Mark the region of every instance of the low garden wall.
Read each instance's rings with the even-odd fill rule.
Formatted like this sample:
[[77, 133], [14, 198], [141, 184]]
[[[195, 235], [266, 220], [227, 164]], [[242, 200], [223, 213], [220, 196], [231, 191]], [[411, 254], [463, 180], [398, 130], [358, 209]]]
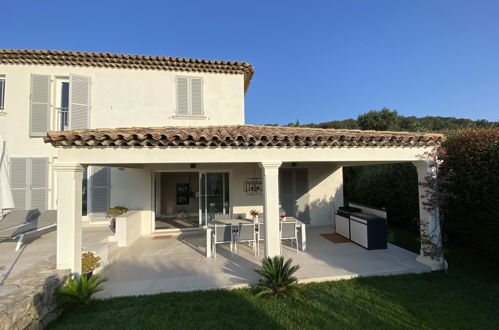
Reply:
[[115, 236], [119, 247], [125, 247], [129, 246], [138, 238], [143, 235], [150, 234], [145, 230], [147, 227], [147, 223], [150, 222], [150, 212], [139, 210], [132, 210], [116, 218], [116, 231]]
[[0, 293], [0, 330], [15, 329], [42, 329], [51, 321], [57, 318], [60, 312], [58, 308], [55, 293], [57, 289], [62, 285], [70, 274], [69, 270], [55, 270], [55, 257], [51, 259], [39, 262], [28, 270], [24, 272], [6, 280]]

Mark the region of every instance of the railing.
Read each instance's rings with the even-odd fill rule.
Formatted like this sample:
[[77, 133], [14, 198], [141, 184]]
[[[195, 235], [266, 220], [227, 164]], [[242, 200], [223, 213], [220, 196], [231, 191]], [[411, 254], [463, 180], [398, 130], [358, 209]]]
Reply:
[[65, 131], [69, 130], [69, 110], [66, 106], [62, 108], [56, 108], [57, 112], [57, 118], [56, 129], [61, 131]]

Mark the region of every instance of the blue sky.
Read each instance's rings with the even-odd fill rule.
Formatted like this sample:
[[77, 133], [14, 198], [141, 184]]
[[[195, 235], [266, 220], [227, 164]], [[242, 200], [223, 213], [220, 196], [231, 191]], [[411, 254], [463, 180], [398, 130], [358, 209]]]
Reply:
[[427, 116], [451, 116], [475, 119], [499, 120], [499, 1], [381, 0], [309, 1], [135, 1], [9, 1], [2, 4], [2, 30], [0, 44], [1, 48], [52, 49], [109, 52], [248, 61], [257, 69], [246, 99], [246, 122], [255, 124], [272, 123], [283, 124], [297, 120], [304, 123], [354, 118], [359, 114], [386, 106], [404, 115]]

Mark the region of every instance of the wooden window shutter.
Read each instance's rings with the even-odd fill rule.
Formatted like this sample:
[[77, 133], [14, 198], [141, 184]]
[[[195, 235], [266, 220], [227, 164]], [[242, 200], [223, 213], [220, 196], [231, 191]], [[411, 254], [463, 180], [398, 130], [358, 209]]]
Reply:
[[100, 217], [104, 218], [106, 216], [106, 212], [109, 207], [110, 183], [110, 169], [106, 167], [96, 166], [90, 166], [90, 213], [93, 218]]
[[30, 137], [44, 136], [48, 132], [49, 128], [50, 98], [50, 85], [51, 83], [50, 76], [46, 75], [31, 74], [30, 115]]
[[69, 115], [70, 129], [85, 129], [89, 128], [90, 112], [90, 77], [71, 74], [70, 77], [69, 108]]
[[37, 209], [40, 211], [45, 211], [47, 208], [48, 177], [48, 158], [31, 158], [30, 175], [31, 182], [30, 197], [30, 209]]
[[10, 173], [9, 175], [12, 194], [13, 194], [14, 206], [16, 210], [26, 210], [28, 207], [28, 158], [17, 158], [10, 157]]
[[188, 116], [189, 114], [189, 95], [188, 78], [186, 77], [177, 77], [176, 80], [176, 91], [177, 111], [177, 115], [182, 116]]
[[191, 115], [196, 116], [202, 116], [203, 114], [203, 96], [202, 94], [203, 82], [202, 78], [191, 78], [190, 80], [191, 102]]

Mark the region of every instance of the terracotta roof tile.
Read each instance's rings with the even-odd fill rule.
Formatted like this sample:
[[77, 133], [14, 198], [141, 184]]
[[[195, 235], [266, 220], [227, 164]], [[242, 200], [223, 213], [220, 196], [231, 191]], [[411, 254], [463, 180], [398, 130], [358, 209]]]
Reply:
[[245, 91], [247, 91], [255, 70], [249, 63], [245, 62], [213, 60], [182, 58], [174, 57], [152, 56], [119, 54], [69, 51], [45, 50], [24, 50], [0, 49], [0, 64], [20, 64], [43, 65], [61, 65], [91, 67], [120, 68], [152, 70], [160, 70], [190, 72], [222, 73], [227, 74], [244, 74], [244, 81]]
[[402, 132], [347, 130], [302, 128], [269, 126], [245, 125], [235, 125], [233, 126], [177, 127], [141, 127], [63, 131], [50, 132], [43, 138], [45, 142], [57, 146], [153, 146], [164, 147], [193, 146], [242, 147], [272, 147], [276, 146], [289, 147], [305, 146], [334, 147], [349, 146], [347, 147], [378, 146], [386, 147], [399, 146], [413, 147], [420, 146], [438, 146], [444, 139], [443, 134]]

